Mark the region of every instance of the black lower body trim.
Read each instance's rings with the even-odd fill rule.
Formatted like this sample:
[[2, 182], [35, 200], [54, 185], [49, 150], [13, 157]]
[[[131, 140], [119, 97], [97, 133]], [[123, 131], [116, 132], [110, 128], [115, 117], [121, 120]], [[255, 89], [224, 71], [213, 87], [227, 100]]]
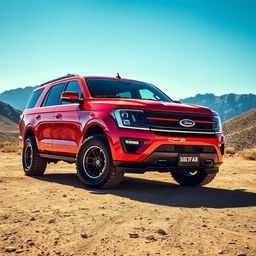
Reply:
[[222, 163], [218, 161], [218, 157], [216, 153], [208, 153], [200, 154], [200, 161], [199, 166], [178, 166], [178, 153], [157, 152], [153, 152], [144, 162], [140, 162], [118, 161], [113, 161], [114, 166], [124, 172], [139, 173], [143, 173], [149, 171], [169, 172], [175, 170], [179, 171], [180, 170], [198, 170], [202, 169], [207, 170], [212, 173], [218, 172], [218, 169]]
[[40, 155], [40, 157], [51, 159], [57, 160], [60, 161], [72, 162], [72, 163], [76, 162], [76, 157], [67, 156], [63, 155], [51, 154], [43, 153], [38, 154]]
[[191, 170], [198, 170], [202, 169], [206, 171], [208, 173], [217, 173], [222, 162], [216, 163], [214, 164], [210, 167], [205, 166], [201, 166], [195, 167], [196, 166], [188, 167], [180, 167], [176, 165], [174, 166], [168, 166], [160, 164], [157, 165], [152, 163], [147, 163], [131, 162], [113, 161], [114, 166], [120, 171], [127, 173], [144, 173], [149, 171], [166, 172], [174, 171]]

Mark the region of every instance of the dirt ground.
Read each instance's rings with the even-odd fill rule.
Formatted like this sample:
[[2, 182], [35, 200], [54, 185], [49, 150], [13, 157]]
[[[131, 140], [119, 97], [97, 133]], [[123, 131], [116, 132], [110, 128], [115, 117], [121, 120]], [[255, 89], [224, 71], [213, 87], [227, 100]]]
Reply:
[[221, 171], [213, 182], [204, 187], [183, 187], [178, 185], [173, 181], [168, 173], [128, 174], [118, 188], [109, 190], [90, 190], [83, 187], [78, 180], [75, 173], [75, 166], [63, 163], [50, 164], [44, 176], [35, 178], [24, 176], [21, 167], [19, 155], [15, 154], [0, 153], [0, 255], [30, 255], [34, 256], [55, 255], [95, 255], [99, 256], [106, 255], [175, 255], [237, 255], [256, 255], [256, 162], [233, 158], [226, 159]]

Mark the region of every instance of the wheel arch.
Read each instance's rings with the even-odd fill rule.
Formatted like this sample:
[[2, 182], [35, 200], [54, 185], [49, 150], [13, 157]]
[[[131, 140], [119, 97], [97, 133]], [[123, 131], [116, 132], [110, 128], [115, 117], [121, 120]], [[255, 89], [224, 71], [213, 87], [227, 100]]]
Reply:
[[112, 139], [110, 133], [104, 124], [99, 123], [94, 121], [89, 124], [86, 125], [86, 128], [83, 133], [82, 138], [81, 144], [86, 138], [87, 138], [93, 135], [100, 134], [105, 136], [109, 145], [111, 153], [111, 155], [113, 155], [113, 151], [114, 149]]
[[93, 135], [100, 134], [105, 135], [106, 137], [106, 133], [105, 133], [103, 128], [98, 124], [93, 124], [89, 126], [86, 130], [83, 136], [83, 141], [88, 137]]
[[35, 133], [31, 127], [27, 129], [24, 135], [24, 142], [28, 137], [32, 136], [35, 137]]
[[36, 144], [38, 147], [38, 139], [36, 135], [36, 133], [32, 126], [28, 126], [24, 134], [23, 141], [24, 144], [26, 140], [26, 139], [31, 136], [35, 138]]

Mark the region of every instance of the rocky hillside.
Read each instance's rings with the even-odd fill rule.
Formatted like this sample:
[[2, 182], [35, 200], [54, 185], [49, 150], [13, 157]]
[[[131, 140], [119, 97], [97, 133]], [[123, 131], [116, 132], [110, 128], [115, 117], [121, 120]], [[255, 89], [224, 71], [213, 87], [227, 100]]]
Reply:
[[226, 146], [231, 146], [235, 148], [237, 150], [241, 150], [247, 148], [251, 148], [256, 146], [256, 108], [253, 108], [253, 109], [241, 115], [227, 121], [223, 123], [223, 132], [225, 136]]
[[8, 104], [1, 101], [0, 102], [0, 142], [7, 141], [17, 141], [18, 139], [18, 125], [19, 117], [21, 113], [22, 112], [16, 109], [15, 109]]
[[21, 111], [13, 108], [13, 107], [8, 104], [4, 102], [0, 101], [0, 116], [2, 116], [16, 123], [18, 123], [20, 114], [21, 114]]
[[195, 104], [209, 107], [210, 108], [219, 113], [220, 117], [221, 117], [222, 121], [225, 121], [242, 114], [246, 112], [255, 107], [256, 107], [256, 95], [254, 94], [239, 94], [241, 95], [230, 93], [232, 94], [227, 94], [219, 96], [215, 96], [214, 94], [197, 94], [196, 96], [188, 98], [182, 99], [179, 101], [183, 102]]

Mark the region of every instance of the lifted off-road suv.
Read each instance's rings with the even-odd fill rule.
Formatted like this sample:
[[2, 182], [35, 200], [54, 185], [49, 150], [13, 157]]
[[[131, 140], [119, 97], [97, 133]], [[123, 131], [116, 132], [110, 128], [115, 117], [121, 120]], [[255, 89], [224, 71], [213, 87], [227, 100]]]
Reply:
[[151, 84], [128, 79], [122, 79], [119, 75], [115, 77], [92, 77], [69, 74], [43, 84], [34, 90], [25, 110], [21, 116], [19, 126], [20, 131], [19, 142], [23, 150], [22, 161], [25, 174], [32, 176], [43, 175], [48, 163], [62, 160], [70, 163], [76, 162], [78, 177], [87, 187], [110, 188], [119, 184], [125, 172], [142, 173], [149, 171], [170, 172], [173, 178], [182, 185], [204, 185], [212, 181], [221, 166], [224, 149], [224, 143], [219, 115], [207, 108], [189, 104], [184, 104], [171, 100], [168, 96]]

